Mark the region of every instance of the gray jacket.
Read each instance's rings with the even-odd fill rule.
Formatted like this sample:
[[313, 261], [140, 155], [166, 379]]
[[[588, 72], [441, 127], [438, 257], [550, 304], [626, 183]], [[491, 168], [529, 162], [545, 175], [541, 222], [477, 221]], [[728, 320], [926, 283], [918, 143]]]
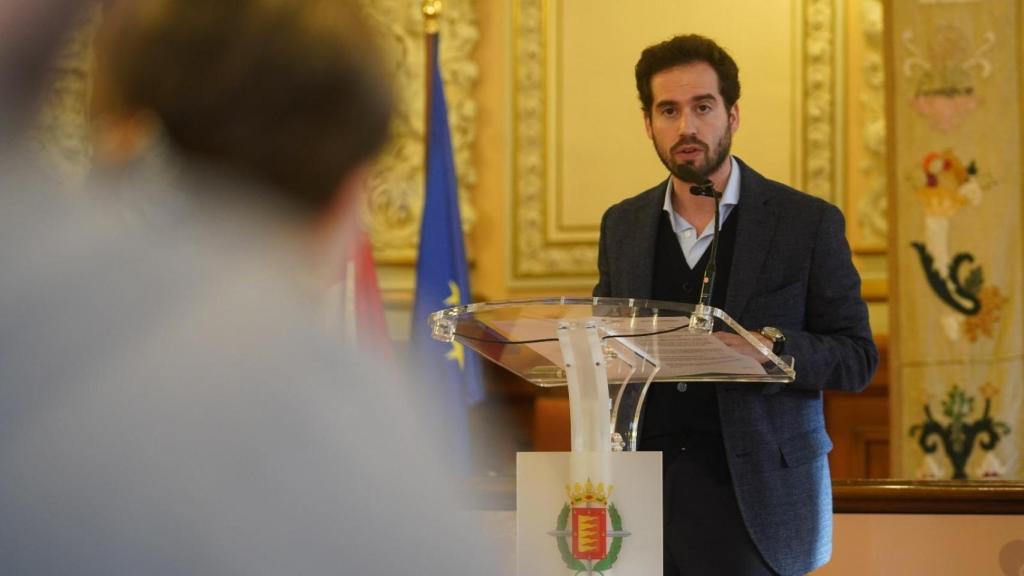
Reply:
[[[871, 336], [866, 306], [860, 295], [860, 277], [853, 266], [842, 214], [834, 205], [765, 178], [740, 161], [741, 195], [734, 252], [724, 310], [748, 330], [775, 325], [786, 334], [786, 353], [795, 357], [796, 382], [781, 389], [750, 384], [727, 384], [716, 386], [726, 452], [741, 513], [755, 543], [772, 568], [783, 574], [806, 573], [827, 562], [831, 555], [831, 490], [827, 454], [833, 446], [823, 424], [822, 389], [859, 391], [866, 387], [878, 364], [878, 354]], [[656, 236], [666, 188], [665, 182], [609, 208], [602, 219], [599, 252], [599, 280], [594, 296], [651, 298]]]

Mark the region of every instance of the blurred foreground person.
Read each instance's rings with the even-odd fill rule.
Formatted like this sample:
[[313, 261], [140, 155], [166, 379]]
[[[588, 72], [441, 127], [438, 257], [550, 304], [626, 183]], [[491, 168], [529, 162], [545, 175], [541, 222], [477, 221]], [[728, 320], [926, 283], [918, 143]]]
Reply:
[[[351, 3], [337, 0], [137, 0], [109, 5], [98, 46], [97, 110], [106, 116], [96, 148], [107, 166], [105, 182], [154, 201], [146, 227], [127, 227], [90, 212], [0, 210], [0, 527], [0, 566], [10, 574], [135, 575], [195, 574], [302, 575], [483, 574], [481, 542], [462, 521], [445, 465], [428, 400], [369, 358], [356, 358], [319, 329], [316, 271], [332, 260], [348, 204], [361, 188], [367, 163], [385, 140], [391, 102], [375, 48]], [[155, 145], [164, 161], [159, 177], [136, 167], [153, 157]]]

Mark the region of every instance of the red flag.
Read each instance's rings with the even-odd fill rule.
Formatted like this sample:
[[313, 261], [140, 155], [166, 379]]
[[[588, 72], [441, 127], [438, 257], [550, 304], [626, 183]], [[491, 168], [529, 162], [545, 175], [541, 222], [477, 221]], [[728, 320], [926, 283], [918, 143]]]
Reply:
[[371, 243], [367, 233], [361, 228], [351, 236], [340, 273], [340, 312], [343, 326], [348, 339], [358, 343], [359, 347], [390, 359], [393, 355], [392, 345], [387, 328], [382, 299], [377, 278]]

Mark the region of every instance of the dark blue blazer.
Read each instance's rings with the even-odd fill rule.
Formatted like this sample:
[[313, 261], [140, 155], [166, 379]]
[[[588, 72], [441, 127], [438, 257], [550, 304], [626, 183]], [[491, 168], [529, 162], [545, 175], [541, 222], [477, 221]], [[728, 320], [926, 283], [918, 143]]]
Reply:
[[[871, 335], [866, 306], [860, 295], [860, 278], [853, 265], [841, 212], [830, 203], [765, 178], [739, 161], [741, 189], [735, 245], [724, 311], [749, 330], [775, 325], [786, 334], [786, 353], [795, 357], [796, 382], [784, 387], [742, 384], [717, 385], [722, 430], [735, 492], [743, 519], [757, 547], [773, 569], [783, 574], [806, 574], [829, 560], [831, 555], [832, 519], [831, 487], [827, 457], [832, 445], [823, 421], [822, 389], [859, 391], [866, 387], [878, 364], [878, 354]], [[599, 250], [599, 279], [594, 296], [651, 298], [657, 230], [666, 187], [664, 182], [607, 210], [602, 220]]]

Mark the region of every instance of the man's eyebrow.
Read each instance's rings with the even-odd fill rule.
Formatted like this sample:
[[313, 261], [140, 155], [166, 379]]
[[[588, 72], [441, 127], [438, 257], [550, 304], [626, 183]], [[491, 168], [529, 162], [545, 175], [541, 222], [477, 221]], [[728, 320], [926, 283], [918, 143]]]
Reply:
[[[698, 103], [710, 101], [711, 102], [717, 102], [718, 98], [712, 93], [706, 93], [694, 96], [689, 99], [689, 103]], [[659, 109], [680, 105], [679, 101], [671, 99], [663, 99], [665, 100], [660, 100], [654, 104], [654, 108]]]

